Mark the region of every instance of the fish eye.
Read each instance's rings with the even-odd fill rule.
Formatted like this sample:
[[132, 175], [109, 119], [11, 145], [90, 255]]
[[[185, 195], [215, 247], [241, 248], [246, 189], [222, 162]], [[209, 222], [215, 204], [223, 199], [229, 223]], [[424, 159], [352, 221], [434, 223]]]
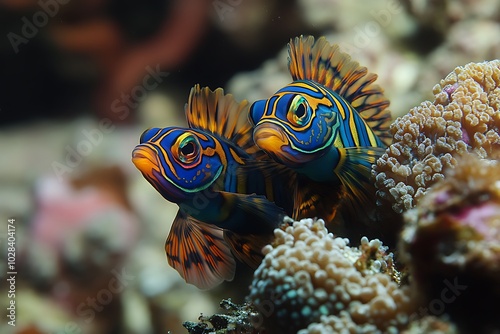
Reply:
[[305, 105], [301, 103], [297, 108], [295, 111], [295, 113], [296, 117], [300, 119], [301, 118], [305, 115], [306, 111], [306, 109]]
[[176, 144], [178, 147], [177, 152], [178, 150], [178, 156], [180, 161], [184, 163], [192, 163], [198, 158], [200, 150], [199, 149], [200, 145], [196, 137], [191, 134], [183, 134], [178, 140]]
[[181, 147], [181, 151], [182, 155], [187, 156], [194, 153], [195, 151], [195, 146], [193, 142], [189, 142], [184, 145], [186, 146]]
[[290, 123], [296, 126], [305, 126], [309, 122], [310, 118], [310, 108], [305, 98], [297, 94], [293, 99], [291, 103], [287, 114], [287, 118]]

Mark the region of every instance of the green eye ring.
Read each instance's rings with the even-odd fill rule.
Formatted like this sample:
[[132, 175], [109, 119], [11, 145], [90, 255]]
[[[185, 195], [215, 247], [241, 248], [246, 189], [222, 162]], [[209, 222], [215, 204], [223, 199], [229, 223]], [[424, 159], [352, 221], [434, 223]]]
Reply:
[[304, 97], [300, 95], [296, 95], [293, 99], [290, 105], [289, 109], [287, 113], [287, 119], [292, 125], [302, 127], [308, 124], [310, 120], [311, 116], [311, 110], [309, 105]]

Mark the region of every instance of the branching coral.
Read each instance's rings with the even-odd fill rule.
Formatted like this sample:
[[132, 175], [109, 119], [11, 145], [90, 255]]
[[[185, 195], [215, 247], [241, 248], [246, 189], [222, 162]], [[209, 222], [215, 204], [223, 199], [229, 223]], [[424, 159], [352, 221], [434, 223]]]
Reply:
[[447, 312], [462, 329], [485, 333], [500, 328], [500, 319], [492, 314], [497, 308], [500, 291], [500, 164], [497, 160], [481, 159], [471, 154], [457, 159], [456, 167], [448, 171], [445, 179], [432, 187], [416, 207], [405, 214], [406, 225], [403, 231], [401, 248], [402, 258], [410, 267], [415, 293], [423, 306], [431, 312]]
[[[352, 323], [352, 334], [358, 330], [357, 326], [373, 329], [372, 333], [397, 330], [407, 324], [410, 309], [409, 290], [405, 287], [400, 288], [393, 279], [395, 271], [392, 260], [392, 254], [387, 254], [380, 241], [363, 238], [360, 247], [349, 247], [347, 239], [333, 237], [326, 229], [322, 220], [305, 219], [281, 230], [275, 230], [275, 243], [267, 246], [263, 250], [265, 257], [262, 263], [255, 273], [249, 298], [258, 310], [265, 309], [267, 318], [266, 328], [287, 333], [305, 328], [310, 324], [324, 319], [339, 323], [348, 322]], [[336, 316], [339, 320], [331, 320]]]
[[437, 85], [433, 89], [435, 102], [427, 101], [412, 109], [408, 114], [397, 119], [391, 126], [393, 141], [374, 167], [373, 172], [378, 190], [377, 195], [382, 202], [390, 203], [395, 211], [400, 213], [415, 206], [431, 186], [444, 178], [444, 172], [449, 168], [456, 165], [456, 156], [469, 152], [476, 152], [481, 158], [489, 157], [500, 144], [500, 115], [498, 111], [500, 107], [500, 60], [480, 63], [471, 63], [463, 67], [458, 67]]

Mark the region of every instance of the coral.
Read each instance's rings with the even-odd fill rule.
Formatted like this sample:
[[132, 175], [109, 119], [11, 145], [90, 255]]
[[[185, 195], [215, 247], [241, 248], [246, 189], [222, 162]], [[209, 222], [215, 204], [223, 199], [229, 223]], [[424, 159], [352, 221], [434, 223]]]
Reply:
[[[367, 323], [363, 324], [356, 324], [352, 319], [350, 314], [345, 311], [341, 311], [339, 315], [329, 316], [322, 316], [320, 322], [310, 324], [307, 329], [299, 330], [296, 334], [330, 334], [328, 333], [376, 334], [381, 332], [375, 325]], [[427, 316], [420, 319], [416, 319], [409, 324], [408, 328], [401, 331], [404, 334], [419, 334], [423, 333], [432, 334], [457, 334], [458, 332], [455, 325], [445, 320], [432, 316]]]
[[500, 107], [500, 60], [470, 64], [462, 67], [458, 67], [437, 85], [432, 89], [435, 97], [434, 102], [427, 101], [414, 108], [407, 114], [397, 119], [391, 126], [393, 141], [386, 151], [378, 160], [372, 171], [375, 177], [378, 197], [384, 203], [389, 203], [396, 212], [400, 213], [415, 206], [431, 186], [443, 178], [446, 170], [456, 165], [456, 157], [467, 152], [474, 152], [483, 158], [489, 157], [500, 142], [500, 115], [497, 111]]
[[402, 331], [402, 334], [419, 334], [423, 333], [430, 334], [458, 334], [459, 332], [455, 324], [452, 323], [445, 319], [443, 319], [433, 316], [426, 316], [411, 322], [407, 330]]
[[373, 274], [381, 272], [386, 273], [397, 283], [400, 284], [401, 280], [401, 276], [399, 272], [396, 268], [394, 262], [393, 254], [387, 251], [389, 248], [382, 243], [379, 239], [369, 240], [365, 237], [362, 237], [359, 248], [361, 253], [354, 263], [357, 270], [366, 274], [372, 273]]
[[[369, 334], [376, 334], [381, 332], [375, 325], [367, 323], [363, 324], [356, 324], [352, 319], [349, 313], [345, 311], [341, 311], [339, 315], [331, 316], [322, 316], [320, 322], [310, 324], [307, 329], [299, 330], [296, 334], [323, 334], [336, 333]], [[432, 334], [458, 334], [458, 331], [455, 325], [445, 320], [432, 316], [427, 316], [411, 322], [407, 329], [400, 331], [404, 334], [419, 334], [423, 333]]]
[[358, 334], [365, 333], [377, 334], [381, 332], [376, 325], [368, 323], [358, 324], [354, 322], [351, 316], [348, 311], [342, 310], [344, 311], [340, 311], [339, 315], [322, 316], [319, 323], [312, 323], [305, 329], [299, 330], [296, 334], [316, 334], [339, 333], [349, 333], [351, 334], [360, 333]]
[[203, 315], [199, 317], [199, 322], [184, 322], [183, 326], [187, 329], [190, 334], [197, 334], [238, 333], [257, 334], [259, 333], [255, 326], [255, 322], [262, 316], [248, 304], [239, 305], [234, 303], [229, 299], [221, 300], [220, 307], [228, 312], [225, 314], [215, 314], [209, 317], [203, 316]]
[[[299, 222], [285, 221], [292, 225], [275, 230], [275, 244], [264, 247], [265, 258], [255, 273], [249, 297], [257, 310], [266, 310], [265, 328], [290, 333], [307, 327], [310, 323], [322, 320], [329, 322], [350, 322], [354, 326], [376, 329], [381, 332], [399, 329], [406, 325], [411, 307], [408, 287], [399, 287], [392, 277], [396, 277], [391, 254], [387, 254], [380, 241], [363, 238], [360, 247], [349, 247], [347, 239], [335, 237], [325, 229], [323, 220], [304, 219]], [[327, 315], [334, 318], [321, 318]]]
[[[139, 224], [126, 195], [126, 178], [121, 168], [113, 166], [91, 169], [63, 182], [54, 177], [48, 176], [39, 179], [34, 188], [34, 196], [38, 205], [30, 228], [30, 240], [31, 246], [27, 252], [31, 279], [40, 281], [56, 279], [62, 275], [71, 283], [78, 285], [84, 278], [89, 288], [94, 279], [98, 281], [101, 274], [106, 276], [112, 266], [125, 260], [139, 237]], [[82, 273], [89, 275], [84, 277]]]
[[421, 305], [433, 313], [446, 313], [463, 329], [486, 332], [492, 329], [500, 329], [500, 320], [492, 314], [500, 296], [500, 182], [498, 178], [500, 174], [500, 164], [497, 160], [481, 159], [472, 153], [458, 159], [455, 168], [448, 171], [445, 179], [431, 188], [414, 209], [408, 211], [405, 215], [406, 225], [403, 231], [400, 249], [402, 255], [401, 259], [407, 263], [410, 268], [414, 293]]

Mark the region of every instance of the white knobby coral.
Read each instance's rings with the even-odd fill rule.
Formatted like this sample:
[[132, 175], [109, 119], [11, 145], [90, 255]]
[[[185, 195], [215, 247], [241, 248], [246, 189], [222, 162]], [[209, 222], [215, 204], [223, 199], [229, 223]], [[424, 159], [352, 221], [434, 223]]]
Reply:
[[392, 329], [396, 330], [406, 325], [411, 304], [407, 287], [399, 287], [389, 269], [392, 268], [392, 256], [385, 253], [385, 249], [379, 240], [369, 241], [364, 237], [360, 247], [349, 247], [347, 239], [335, 237], [325, 228], [323, 220], [304, 219], [284, 229], [275, 230], [275, 243], [267, 246], [263, 250], [265, 257], [262, 263], [255, 273], [249, 299], [258, 309], [272, 305], [272, 312], [268, 312], [268, 323], [287, 333], [305, 328], [311, 323], [320, 321], [322, 316], [339, 316], [343, 310], [350, 315], [353, 323], [362, 326], [368, 324], [382, 332]]

